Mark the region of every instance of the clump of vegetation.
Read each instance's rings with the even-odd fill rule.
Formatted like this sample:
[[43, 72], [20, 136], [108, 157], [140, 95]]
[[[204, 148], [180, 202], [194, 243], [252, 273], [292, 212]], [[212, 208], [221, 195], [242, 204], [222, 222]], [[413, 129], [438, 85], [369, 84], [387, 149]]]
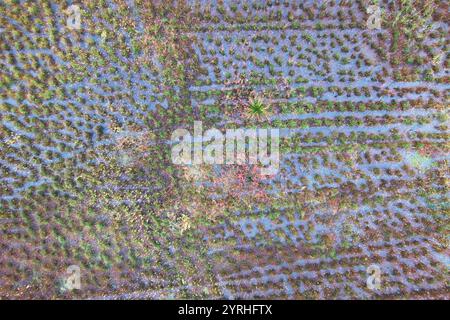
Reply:
[[249, 118], [254, 119], [261, 120], [266, 117], [268, 112], [268, 108], [260, 97], [253, 97], [255, 98], [251, 98], [249, 102], [247, 107], [248, 109], [248, 114]]
[[[391, 33], [391, 60], [394, 66], [402, 67], [414, 65], [421, 65], [425, 62], [432, 62], [436, 60], [438, 55], [433, 55], [425, 61], [420, 60], [421, 53], [428, 46], [426, 43], [431, 37], [434, 22], [433, 19], [435, 9], [439, 7], [436, 1], [432, 0], [423, 0], [419, 1], [407, 0], [400, 1], [391, 3], [385, 14], [385, 23], [388, 27]], [[426, 51], [433, 50], [431, 48]]]

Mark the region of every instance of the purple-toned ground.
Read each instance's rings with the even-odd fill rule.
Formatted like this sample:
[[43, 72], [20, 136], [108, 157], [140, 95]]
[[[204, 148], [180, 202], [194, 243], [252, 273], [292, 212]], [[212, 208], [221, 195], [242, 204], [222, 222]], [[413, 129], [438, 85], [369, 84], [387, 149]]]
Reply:
[[[380, 28], [368, 28], [370, 1], [208, 1], [140, 1], [136, 0], [68, 1], [0, 0], [0, 299], [216, 299], [449, 299], [449, 251], [448, 126], [449, 60], [448, 3], [444, 1], [404, 1], [378, 1], [384, 15]], [[170, 158], [171, 134], [177, 127], [192, 130], [195, 121], [203, 121], [203, 128], [280, 128], [280, 170], [275, 176], [262, 177], [254, 166], [175, 166]], [[74, 3], [81, 11], [81, 28], [68, 28], [68, 7]], [[265, 104], [264, 117], [250, 117], [248, 106], [255, 96]], [[80, 271], [80, 289], [70, 288], [66, 269], [74, 264]], [[371, 266], [380, 270], [380, 286], [373, 289]]]

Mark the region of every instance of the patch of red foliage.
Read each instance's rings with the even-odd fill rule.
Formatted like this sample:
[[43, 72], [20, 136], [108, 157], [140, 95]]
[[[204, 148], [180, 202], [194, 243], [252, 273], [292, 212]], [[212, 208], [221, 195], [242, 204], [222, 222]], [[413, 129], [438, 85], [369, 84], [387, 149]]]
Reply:
[[272, 177], [261, 174], [261, 170], [259, 166], [245, 164], [247, 165], [231, 166], [226, 166], [222, 172], [224, 172], [219, 176], [215, 176], [212, 180], [215, 189], [220, 192], [224, 193], [226, 198], [230, 197], [239, 199], [244, 197], [261, 202], [266, 202], [269, 200], [269, 196], [266, 190], [266, 187], [263, 181]]

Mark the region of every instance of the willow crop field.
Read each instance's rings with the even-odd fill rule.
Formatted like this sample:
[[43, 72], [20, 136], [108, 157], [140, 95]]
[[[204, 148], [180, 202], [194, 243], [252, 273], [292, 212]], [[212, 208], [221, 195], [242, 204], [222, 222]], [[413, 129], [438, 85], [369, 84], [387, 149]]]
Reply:
[[0, 299], [449, 299], [450, 227], [449, 182], [449, 2], [442, 0], [257, 0], [181, 0], [177, 1], [141, 0], [0, 0]]

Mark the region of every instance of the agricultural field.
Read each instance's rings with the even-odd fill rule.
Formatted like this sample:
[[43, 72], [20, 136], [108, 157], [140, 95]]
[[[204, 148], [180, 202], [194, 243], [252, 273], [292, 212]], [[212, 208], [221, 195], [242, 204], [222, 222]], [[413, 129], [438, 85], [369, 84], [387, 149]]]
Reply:
[[[264, 0], [182, 0], [176, 1], [142, 0], [0, 0], [0, 299], [450, 299], [449, 108], [449, 2], [441, 0]], [[205, 130], [276, 129], [279, 135], [278, 171], [265, 175], [261, 163], [204, 163], [180, 164], [173, 161], [174, 132], [181, 129], [192, 133], [199, 122]], [[193, 153], [206, 151], [207, 146], [195, 143]]]

